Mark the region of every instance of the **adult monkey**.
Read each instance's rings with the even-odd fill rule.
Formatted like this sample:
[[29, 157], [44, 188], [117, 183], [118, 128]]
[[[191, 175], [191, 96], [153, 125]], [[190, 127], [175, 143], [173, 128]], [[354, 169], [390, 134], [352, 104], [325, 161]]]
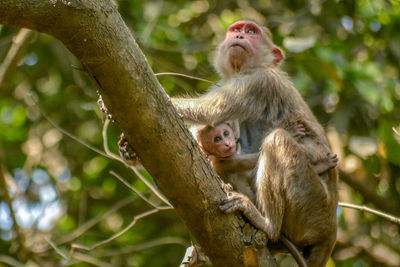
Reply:
[[[282, 233], [288, 238], [302, 251], [308, 266], [324, 266], [329, 258], [336, 239], [337, 224], [336, 219], [337, 197], [337, 173], [335, 169], [329, 170], [320, 177], [311, 165], [327, 157], [330, 150], [328, 142], [321, 127], [309, 108], [288, 78], [287, 74], [280, 70], [279, 64], [284, 57], [282, 51], [273, 43], [270, 31], [266, 28], [249, 21], [239, 21], [232, 24], [227, 31], [225, 39], [216, 49], [215, 66], [223, 79], [205, 94], [195, 98], [172, 98], [172, 102], [186, 122], [214, 125], [231, 120], [239, 120], [240, 124], [242, 150], [246, 153], [256, 153], [261, 147], [256, 179], [257, 207], [244, 195], [236, 192], [230, 192], [220, 206], [221, 210], [227, 213], [239, 210], [257, 227], [265, 231], [269, 239], [276, 242]], [[299, 143], [285, 130], [298, 120], [302, 121], [307, 130], [306, 136]]]

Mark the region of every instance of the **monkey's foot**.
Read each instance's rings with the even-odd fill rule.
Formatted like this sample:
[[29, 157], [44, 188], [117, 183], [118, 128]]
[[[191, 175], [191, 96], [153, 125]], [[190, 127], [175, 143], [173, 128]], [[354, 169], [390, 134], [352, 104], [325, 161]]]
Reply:
[[119, 150], [120, 155], [124, 162], [125, 162], [129, 165], [136, 165], [140, 163], [139, 157], [138, 156], [136, 152], [133, 148], [129, 143], [126, 138], [124, 134], [122, 133], [118, 142]]
[[222, 202], [220, 206], [219, 205], [220, 210], [224, 212], [225, 213], [231, 213], [238, 210], [244, 212], [244, 213], [248, 210], [249, 206], [249, 203], [251, 203], [251, 201], [247, 196], [240, 193], [233, 191], [231, 191], [227, 193], [227, 194], [222, 200]]
[[324, 172], [336, 167], [338, 163], [339, 160], [336, 154], [330, 153], [328, 153], [326, 158], [321, 160], [314, 164], [314, 166], [313, 166], [315, 170], [318, 174], [322, 174]]
[[337, 154], [329, 153], [328, 152], [327, 159], [327, 163], [328, 169], [331, 169], [336, 167], [338, 163], [339, 159], [338, 160]]

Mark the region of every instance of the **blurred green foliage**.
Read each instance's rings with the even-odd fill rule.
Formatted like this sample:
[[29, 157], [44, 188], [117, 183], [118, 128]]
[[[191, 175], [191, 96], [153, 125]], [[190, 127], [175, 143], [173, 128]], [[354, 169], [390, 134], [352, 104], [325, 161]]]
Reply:
[[[352, 178], [353, 184], [344, 178], [340, 188], [340, 201], [367, 205], [398, 216], [400, 211], [400, 137], [395, 134], [392, 127], [400, 131], [400, 90], [399, 73], [400, 51], [400, 0], [326, 0], [296, 1], [248, 0], [226, 1], [119, 0], [119, 9], [155, 72], [178, 72], [216, 81], [217, 77], [212, 66], [213, 51], [229, 25], [237, 19], [250, 19], [269, 27], [273, 33], [275, 43], [285, 50], [286, 60], [282, 67], [289, 73], [297, 87], [326, 129], [334, 151], [341, 159], [340, 169]], [[103, 149], [102, 131], [104, 115], [98, 110], [96, 89], [75, 58], [59, 41], [45, 34], [37, 34], [1, 93], [0, 106], [0, 144], [2, 159], [16, 216], [24, 238], [24, 246], [34, 254], [24, 252], [20, 247], [3, 189], [0, 202], [0, 256], [10, 257], [28, 266], [54, 266], [71, 263], [75, 266], [92, 266], [91, 260], [65, 259], [61, 254], [69, 254], [72, 243], [91, 246], [112, 236], [130, 224], [134, 217], [152, 208], [112, 175], [110, 171], [118, 173], [153, 202], [161, 203], [135, 175], [122, 164], [98, 154], [63, 134], [45, 119], [42, 112], [63, 129], [96, 148]], [[165, 210], [139, 220], [130, 230], [111, 242], [89, 251], [80, 250], [85, 254], [111, 266], [178, 266], [192, 238], [173, 210]], [[328, 266], [400, 266], [400, 243], [399, 226], [373, 215], [353, 210], [339, 209], [339, 226], [338, 241]], [[208, 83], [175, 76], [159, 76], [159, 80], [169, 95], [191, 94], [206, 91]], [[4, 59], [18, 30], [0, 26], [0, 60]], [[119, 131], [114, 124], [108, 128], [108, 141], [112, 152], [116, 153]], [[279, 260], [283, 266], [294, 264], [286, 256]], [[46, 240], [51, 240], [62, 253], [54, 251]], [[98, 222], [86, 228], [93, 218], [99, 218]], [[152, 180], [145, 171], [140, 170], [147, 179]], [[76, 235], [77, 229], [86, 229]]]

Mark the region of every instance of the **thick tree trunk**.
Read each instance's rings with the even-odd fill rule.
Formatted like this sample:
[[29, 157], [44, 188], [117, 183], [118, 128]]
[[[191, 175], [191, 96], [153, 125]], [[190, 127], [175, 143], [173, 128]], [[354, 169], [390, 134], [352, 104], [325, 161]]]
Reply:
[[[61, 40], [65, 45], [80, 61], [88, 73], [97, 83], [105, 103], [116, 122], [139, 154], [143, 164], [155, 180], [160, 189], [174, 206], [187, 227], [203, 248], [215, 266], [243, 266], [243, 250], [245, 246], [255, 246], [255, 230], [246, 225], [239, 214], [223, 215], [218, 208], [220, 201], [224, 194], [220, 181], [199, 150], [191, 135], [186, 129], [170, 102], [168, 97], [156, 79], [145, 58], [117, 10], [117, 6], [110, 0], [0, 0], [0, 23], [8, 26], [28, 28], [49, 34]], [[275, 263], [266, 249], [261, 249], [259, 253], [260, 267]], [[261, 237], [261, 245], [266, 241]], [[242, 231], [249, 228], [251, 231]]]

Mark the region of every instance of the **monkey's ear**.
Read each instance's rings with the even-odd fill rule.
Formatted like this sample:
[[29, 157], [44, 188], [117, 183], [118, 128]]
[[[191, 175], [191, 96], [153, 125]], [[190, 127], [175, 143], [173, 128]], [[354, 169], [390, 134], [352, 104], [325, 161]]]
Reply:
[[275, 58], [273, 62], [276, 67], [284, 58], [284, 55], [282, 51], [279, 47], [277, 47], [273, 48], [273, 51], [272, 51]]
[[207, 156], [209, 156], [210, 155], [208, 151], [205, 150], [202, 144], [199, 144], [199, 147], [202, 152]]

